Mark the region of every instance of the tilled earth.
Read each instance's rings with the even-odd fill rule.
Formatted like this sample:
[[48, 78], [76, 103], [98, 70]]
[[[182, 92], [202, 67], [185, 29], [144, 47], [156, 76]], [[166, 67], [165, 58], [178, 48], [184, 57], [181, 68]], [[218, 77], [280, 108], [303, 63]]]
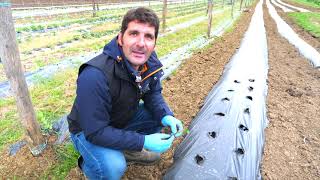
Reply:
[[[320, 71], [315, 69], [301, 56], [297, 50], [278, 34], [275, 24], [264, 8], [264, 18], [267, 31], [269, 54], [269, 92], [267, 101], [268, 109], [269, 126], [266, 130], [265, 150], [262, 165], [262, 174], [265, 179], [319, 179], [320, 175], [319, 163], [320, 159], [320, 124], [318, 123], [320, 115], [320, 97]], [[167, 102], [175, 113], [176, 117], [182, 120], [186, 128], [200, 109], [208, 93], [219, 79], [225, 65], [240, 45], [241, 40], [250, 22], [254, 7], [243, 13], [232, 32], [225, 33], [223, 37], [218, 39], [206, 49], [196, 53], [179, 68], [173, 76], [163, 82], [163, 93]], [[15, 175], [19, 177], [33, 177], [37, 180], [37, 175], [41, 174], [51, 164], [56, 163], [55, 153], [51, 145], [41, 157], [33, 158], [25, 147], [17, 156], [12, 157], [2, 154], [3, 159], [0, 163], [0, 177]], [[176, 140], [172, 149], [163, 155], [160, 162], [153, 166], [144, 166], [130, 165], [123, 179], [161, 179], [173, 162], [172, 158], [174, 150], [182, 138]], [[314, 47], [320, 47], [319, 41], [295, 26], [295, 30]], [[70, 171], [66, 179], [85, 179], [77, 167]]]
[[[276, 24], [267, 12], [267, 7], [264, 10], [264, 17], [267, 34], [269, 53], [269, 83], [267, 104], [268, 110], [269, 125], [266, 131], [265, 137], [266, 137], [265, 147], [262, 165], [262, 174], [265, 179], [320, 179], [320, 117], [320, 73], [319, 69], [314, 69], [309, 63], [307, 59], [303, 58], [295, 47], [288, 43], [289, 42], [278, 34]], [[316, 39], [296, 26], [294, 26], [295, 31], [302, 38], [314, 47], [320, 50], [320, 41]], [[282, 17], [284, 17], [289, 24], [294, 24], [281, 12]]]

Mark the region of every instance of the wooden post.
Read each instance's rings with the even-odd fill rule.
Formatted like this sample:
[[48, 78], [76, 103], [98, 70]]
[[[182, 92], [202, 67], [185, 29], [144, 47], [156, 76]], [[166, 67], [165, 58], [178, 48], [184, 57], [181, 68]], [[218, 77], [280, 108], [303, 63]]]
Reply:
[[93, 17], [96, 17], [96, 5], [94, 4], [96, 4], [95, 1], [96, 0], [92, 0], [93, 12]]
[[16, 39], [16, 33], [14, 28], [10, 1], [0, 0], [0, 37], [1, 41], [0, 46], [0, 57], [4, 67], [5, 73], [15, 97], [20, 120], [23, 126], [26, 131], [27, 143], [33, 155], [36, 156], [42, 153], [46, 146], [45, 140], [40, 131], [40, 127], [36, 120], [35, 112], [32, 104], [27, 85], [22, 69], [19, 52]]
[[212, 0], [208, 0], [208, 26], [207, 37], [210, 38], [211, 29], [212, 23], [212, 11], [213, 5]]
[[234, 8], [234, 4], [235, 0], [231, 0], [232, 5], [231, 14], [232, 19], [234, 16], [234, 12], [233, 14]]
[[245, 3], [245, 7], [246, 9], [249, 5], [249, 0], [246, 0]]
[[167, 8], [167, 0], [163, 0], [163, 5], [162, 20], [162, 32], [165, 32], [166, 26], [166, 22]]
[[240, 9], [239, 9], [241, 12], [243, 1], [244, 0], [240, 0]]

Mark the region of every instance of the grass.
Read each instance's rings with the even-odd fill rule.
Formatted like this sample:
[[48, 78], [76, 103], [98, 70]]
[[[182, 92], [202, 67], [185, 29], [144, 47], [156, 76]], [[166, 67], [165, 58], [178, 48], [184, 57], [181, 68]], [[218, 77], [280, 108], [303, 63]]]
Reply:
[[[31, 24], [27, 26], [23, 27], [20, 27], [16, 28], [17, 33], [18, 32], [34, 32], [42, 30], [50, 29], [60, 27], [64, 27], [71, 26], [75, 24], [85, 24], [98, 22], [102, 22], [112, 18], [116, 20], [121, 20], [122, 17], [125, 13], [128, 8], [119, 8], [121, 9], [111, 10], [103, 10], [96, 14], [99, 15], [95, 17], [89, 16], [89, 15], [85, 13], [81, 13], [76, 19], [75, 16], [71, 17], [70, 17], [63, 15], [64, 19], [56, 18], [48, 20], [48, 19], [44, 22], [38, 22], [36, 23], [41, 23], [43, 24]], [[191, 11], [198, 10], [200, 7], [201, 9], [205, 8], [204, 3], [200, 3], [202, 4], [195, 4], [180, 6], [175, 5], [173, 6], [168, 7], [168, 16], [175, 16], [175, 13], [181, 14], [181, 12], [189, 13]], [[160, 5], [157, 5], [157, 8], [154, 8], [155, 12], [157, 13], [160, 18], [161, 16], [161, 10], [162, 10]], [[33, 20], [33, 23], [35, 23], [36, 21]]]
[[20, 122], [18, 122], [17, 114], [16, 110], [10, 110], [10, 111], [3, 114], [0, 121], [0, 151], [2, 151], [7, 144], [11, 144], [15, 142], [21, 138], [23, 134], [23, 130]]
[[[92, 25], [92, 26], [88, 28], [75, 30], [71, 31], [68, 29], [59, 31], [58, 33], [47, 33], [43, 36], [38, 35], [32, 38], [30, 37], [19, 39], [19, 47], [21, 51], [22, 55], [22, 61], [26, 60], [34, 59], [34, 57], [30, 57], [31, 51], [43, 48], [48, 48], [52, 49], [45, 52], [37, 53], [36, 55], [37, 57], [35, 61], [38, 66], [35, 66], [35, 69], [47, 64], [44, 62], [53, 62], [49, 60], [41, 61], [41, 54], [43, 54], [46, 58], [48, 53], [53, 54], [55, 50], [52, 48], [60, 44], [63, 44], [67, 42], [70, 43], [74, 41], [78, 41], [81, 39], [86, 39], [99, 38], [105, 35], [109, 34], [113, 31], [117, 31], [119, 28], [119, 23], [113, 22], [107, 22], [105, 23], [100, 23], [96, 25]], [[196, 16], [193, 14], [201, 14], [198, 12], [193, 10], [189, 12], [178, 12], [179, 19], [185, 21]], [[172, 25], [179, 22], [173, 15], [169, 15], [168, 19], [171, 23], [169, 24]], [[187, 14], [186, 17], [182, 15]], [[51, 58], [55, 58], [52, 55]], [[192, 15], [194, 16], [189, 16]]]
[[292, 12], [294, 13], [289, 13], [289, 17], [292, 19], [300, 26], [314, 36], [318, 38], [320, 37], [320, 14], [318, 13], [302, 13]]
[[[191, 26], [185, 29], [180, 30], [159, 39], [157, 43], [157, 53], [159, 57], [161, 57], [166, 54], [190, 42], [198, 37], [207, 35], [206, 34], [207, 26], [207, 20], [201, 22]], [[223, 13], [217, 15], [213, 17], [212, 22], [212, 28], [213, 28], [221, 22], [228, 18], [229, 18], [230, 10], [228, 10]]]
[[75, 36], [80, 35], [80, 33], [78, 32], [62, 32], [58, 34], [60, 35], [59, 36], [51, 34], [51, 33], [44, 36], [36, 37], [32, 38], [32, 43], [25, 41], [19, 44], [19, 48], [22, 53], [26, 51], [29, 51], [38, 48], [48, 47], [49, 48], [57, 45], [57, 44], [66, 42], [70, 40], [73, 40]]
[[57, 179], [66, 179], [64, 178], [68, 175], [69, 171], [77, 165], [77, 159], [79, 155], [74, 148], [71, 142], [66, 143], [66, 144], [58, 146], [55, 147], [55, 151], [58, 158], [58, 162], [54, 165], [47, 169], [41, 177], [41, 179], [52, 179], [50, 178]]
[[289, 0], [291, 1], [302, 4], [307, 6], [316, 8], [320, 8], [320, 1], [318, 0]]
[[[63, 115], [69, 112], [73, 101], [74, 100], [75, 82], [77, 71], [73, 69], [69, 69], [56, 75], [52, 79], [48, 79], [40, 78], [38, 80], [39, 82], [34, 87], [30, 88], [30, 92], [36, 115], [42, 129], [46, 131], [51, 129], [53, 122]], [[15, 106], [15, 102], [13, 98], [7, 99], [0, 99], [0, 110], [1, 114], [0, 119], [0, 150], [2, 150], [5, 146], [9, 144], [17, 141], [22, 138], [23, 133], [21, 125], [19, 121], [18, 114]]]

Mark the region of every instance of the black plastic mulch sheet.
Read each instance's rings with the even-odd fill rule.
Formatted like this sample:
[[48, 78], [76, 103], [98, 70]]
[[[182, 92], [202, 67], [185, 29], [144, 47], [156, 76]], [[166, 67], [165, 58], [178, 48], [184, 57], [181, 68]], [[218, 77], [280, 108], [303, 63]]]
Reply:
[[268, 69], [267, 44], [263, 18], [262, 5], [262, 1], [260, 1], [256, 8], [249, 27], [238, 51], [225, 68], [223, 75], [219, 82], [209, 94], [203, 107], [193, 121], [189, 128], [190, 132], [176, 150], [174, 156], [174, 163], [164, 177], [165, 180], [178, 179], [211, 179], [261, 179], [260, 170], [261, 157], [263, 152], [264, 136], [264, 130], [267, 124], [265, 101], [267, 93], [267, 75]]

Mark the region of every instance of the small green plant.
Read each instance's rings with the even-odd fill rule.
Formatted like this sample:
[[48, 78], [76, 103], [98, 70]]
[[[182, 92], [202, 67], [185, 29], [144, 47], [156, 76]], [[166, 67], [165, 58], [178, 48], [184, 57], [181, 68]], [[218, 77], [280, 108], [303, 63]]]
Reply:
[[80, 40], [81, 36], [79, 35], [75, 35], [74, 37], [73, 35], [73, 40], [77, 41]]
[[65, 42], [67, 43], [71, 43], [72, 41], [72, 39], [69, 39]]

